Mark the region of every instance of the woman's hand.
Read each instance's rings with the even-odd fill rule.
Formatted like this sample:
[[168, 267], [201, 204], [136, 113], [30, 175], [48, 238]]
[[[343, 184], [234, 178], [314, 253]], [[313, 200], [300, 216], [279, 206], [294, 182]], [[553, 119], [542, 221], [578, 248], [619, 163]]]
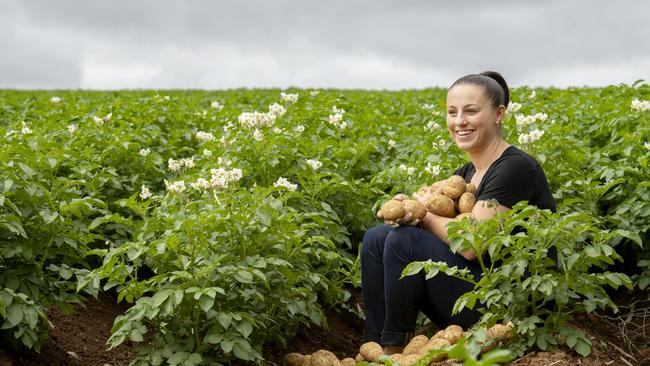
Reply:
[[[384, 220], [384, 223], [388, 225], [409, 225], [413, 226], [418, 224], [421, 220], [413, 219], [412, 213], [408, 212], [403, 217], [396, 220]], [[397, 194], [392, 200], [403, 201], [409, 198], [404, 194]], [[377, 212], [377, 217], [382, 220], [381, 210]]]

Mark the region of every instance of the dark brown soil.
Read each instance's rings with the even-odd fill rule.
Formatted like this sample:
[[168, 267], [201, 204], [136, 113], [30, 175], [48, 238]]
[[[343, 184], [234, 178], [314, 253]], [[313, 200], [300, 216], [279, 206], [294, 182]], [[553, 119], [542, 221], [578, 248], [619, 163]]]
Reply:
[[[126, 309], [125, 305], [115, 303], [114, 297], [101, 294], [98, 300], [90, 299], [85, 307], [77, 306], [74, 313], [67, 315], [53, 308], [48, 314], [55, 326], [40, 353], [14, 354], [0, 350], [0, 366], [35, 365], [106, 366], [127, 365], [136, 354], [129, 343], [109, 351], [106, 344], [114, 318]], [[574, 324], [586, 332], [593, 345], [593, 352], [586, 358], [582, 358], [573, 351], [561, 348], [552, 352], [531, 352], [511, 363], [517, 366], [621, 365], [626, 366], [650, 365], [650, 302], [645, 300], [647, 295], [641, 294], [636, 299], [626, 298], [619, 314], [590, 314], [578, 316]], [[362, 338], [363, 321], [357, 315], [346, 310], [325, 309], [328, 328], [316, 327], [301, 330], [289, 343], [286, 349], [278, 345], [269, 345], [264, 349], [265, 365], [282, 365], [282, 357], [289, 352], [310, 354], [320, 349], [330, 350], [340, 358], [353, 357], [357, 354]], [[358, 294], [354, 294], [350, 306], [362, 306]]]
[[[135, 356], [133, 348], [128, 343], [111, 350], [107, 350], [106, 342], [110, 335], [110, 331], [115, 318], [126, 310], [127, 306], [123, 304], [117, 304], [114, 298], [106, 294], [100, 294], [97, 300], [92, 298], [87, 301], [85, 305], [76, 305], [73, 314], [65, 314], [58, 309], [53, 308], [48, 311], [49, 318], [54, 325], [47, 340], [42, 347], [40, 353], [12, 354], [5, 352], [5, 364], [16, 366], [34, 366], [39, 365], [60, 366], [79, 366], [104, 365], [117, 366], [128, 365]], [[2, 359], [0, 357], [0, 366], [4, 366]]]

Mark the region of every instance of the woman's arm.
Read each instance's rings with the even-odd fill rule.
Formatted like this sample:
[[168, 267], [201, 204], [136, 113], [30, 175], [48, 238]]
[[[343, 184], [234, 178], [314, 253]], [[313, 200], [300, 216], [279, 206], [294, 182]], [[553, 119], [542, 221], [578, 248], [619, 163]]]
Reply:
[[[424, 229], [432, 233], [437, 237], [448, 245], [449, 245], [447, 224], [455, 219], [439, 216], [429, 212], [422, 220], [422, 225]], [[499, 205], [495, 208], [490, 206], [488, 201], [478, 201], [471, 213], [476, 220], [483, 220], [488, 219], [494, 216], [496, 212], [503, 212], [511, 209], [503, 205]], [[469, 250], [457, 253], [467, 260], [472, 260], [476, 259], [476, 254], [473, 249], [469, 249]]]

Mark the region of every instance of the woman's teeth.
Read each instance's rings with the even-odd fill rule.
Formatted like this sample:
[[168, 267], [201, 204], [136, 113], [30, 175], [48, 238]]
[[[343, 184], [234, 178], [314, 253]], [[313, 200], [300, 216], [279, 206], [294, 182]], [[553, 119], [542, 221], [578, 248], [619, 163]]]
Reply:
[[461, 130], [457, 131], [457, 133], [459, 136], [466, 136], [472, 133], [473, 132], [475, 131], [473, 130]]

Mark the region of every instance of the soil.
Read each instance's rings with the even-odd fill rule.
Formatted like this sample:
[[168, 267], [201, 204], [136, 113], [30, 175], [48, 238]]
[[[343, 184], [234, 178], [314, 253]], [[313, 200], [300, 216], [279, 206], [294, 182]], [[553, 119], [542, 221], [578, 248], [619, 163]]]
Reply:
[[34, 366], [38, 365], [59, 366], [89, 366], [93, 365], [106, 366], [117, 366], [128, 365], [136, 354], [131, 344], [124, 344], [109, 351], [106, 342], [110, 335], [112, 325], [116, 317], [124, 312], [129, 307], [124, 304], [117, 304], [114, 298], [107, 294], [100, 294], [97, 299], [91, 298], [83, 305], [76, 305], [72, 314], [66, 314], [56, 308], [51, 308], [48, 312], [49, 319], [54, 325], [47, 340], [42, 347], [40, 353], [35, 352], [19, 354], [11, 353], [7, 350], [3, 352], [0, 344], [0, 355], [4, 352], [4, 359], [0, 357], [0, 366]]
[[[128, 365], [135, 354], [132, 344], [124, 344], [112, 350], [107, 350], [106, 344], [114, 318], [126, 309], [125, 305], [116, 303], [112, 296], [103, 294], [97, 300], [91, 299], [83, 306], [77, 306], [74, 313], [67, 315], [56, 309], [49, 310], [49, 316], [55, 326], [40, 353], [14, 354], [0, 348], [0, 366], [68, 365], [73, 366], [107, 366]], [[650, 365], [650, 302], [645, 294], [618, 296], [624, 305], [618, 314], [593, 313], [578, 316], [573, 324], [586, 332], [593, 345], [592, 353], [584, 359], [567, 348], [560, 348], [552, 352], [533, 351], [512, 362], [513, 366], [566, 366], [573, 365], [598, 366], [602, 365], [627, 366]], [[328, 328], [318, 327], [303, 329], [289, 342], [287, 348], [271, 344], [264, 348], [265, 366], [282, 365], [282, 356], [291, 352], [309, 354], [321, 349], [331, 350], [340, 358], [356, 356], [362, 337], [363, 323], [357, 314], [345, 310], [325, 309]], [[359, 295], [354, 294], [351, 306], [362, 307]]]

